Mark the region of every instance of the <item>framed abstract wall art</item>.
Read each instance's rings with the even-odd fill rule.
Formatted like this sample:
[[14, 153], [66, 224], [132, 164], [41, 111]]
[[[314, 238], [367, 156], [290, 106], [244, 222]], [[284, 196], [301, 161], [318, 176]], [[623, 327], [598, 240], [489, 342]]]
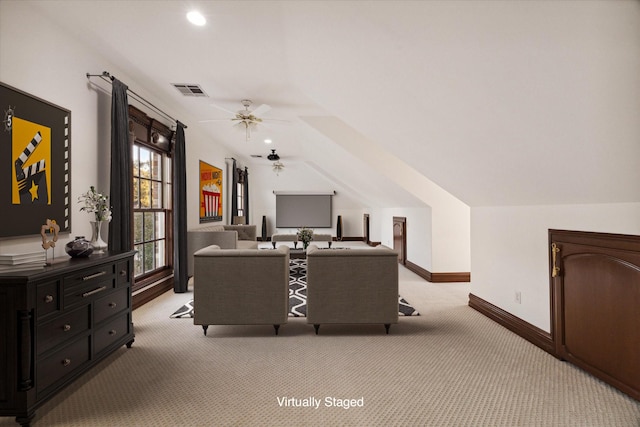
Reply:
[[199, 198], [200, 206], [199, 211], [200, 223], [216, 221], [222, 221], [223, 207], [222, 199], [223, 179], [222, 170], [205, 162], [199, 161]]
[[65, 109], [0, 82], [0, 108], [3, 114], [3, 122], [0, 126], [0, 210], [6, 219], [0, 222], [0, 238], [22, 236], [38, 234], [42, 224], [48, 219], [55, 222], [60, 228], [60, 233], [69, 232], [71, 224], [70, 217], [70, 186], [71, 112]]

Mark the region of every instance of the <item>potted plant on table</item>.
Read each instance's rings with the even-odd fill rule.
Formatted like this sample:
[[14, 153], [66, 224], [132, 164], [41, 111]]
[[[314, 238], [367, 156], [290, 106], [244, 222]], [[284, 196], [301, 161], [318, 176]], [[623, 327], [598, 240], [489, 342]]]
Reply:
[[302, 242], [303, 248], [304, 249], [306, 250], [310, 242], [312, 241], [313, 237], [313, 230], [309, 228], [306, 227], [302, 227], [298, 229], [297, 235], [298, 239]]
[[94, 252], [99, 253], [104, 252], [108, 245], [101, 239], [101, 227], [103, 222], [109, 222], [112, 217], [111, 209], [108, 203], [108, 198], [109, 197], [97, 192], [94, 186], [91, 186], [88, 192], [81, 195], [78, 199], [78, 202], [83, 204], [79, 211], [85, 211], [94, 215], [95, 221], [90, 221], [92, 228], [92, 234], [91, 244], [94, 248]]

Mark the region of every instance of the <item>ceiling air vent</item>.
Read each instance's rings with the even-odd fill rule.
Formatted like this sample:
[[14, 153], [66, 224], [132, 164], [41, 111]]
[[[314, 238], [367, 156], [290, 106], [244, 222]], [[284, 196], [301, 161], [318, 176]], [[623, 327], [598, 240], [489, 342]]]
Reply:
[[198, 84], [173, 83], [172, 84], [179, 92], [185, 96], [200, 97], [209, 97]]

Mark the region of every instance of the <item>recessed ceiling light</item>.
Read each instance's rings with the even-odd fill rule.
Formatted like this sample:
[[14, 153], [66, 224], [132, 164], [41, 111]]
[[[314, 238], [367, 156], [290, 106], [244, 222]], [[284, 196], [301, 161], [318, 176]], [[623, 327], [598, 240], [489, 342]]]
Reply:
[[265, 139], [264, 142], [266, 144], [271, 144], [272, 142], [272, 140], [270, 139]]
[[196, 11], [192, 11], [186, 14], [187, 18], [192, 24], [193, 24], [197, 26], [203, 26], [207, 23], [205, 18], [200, 12]]

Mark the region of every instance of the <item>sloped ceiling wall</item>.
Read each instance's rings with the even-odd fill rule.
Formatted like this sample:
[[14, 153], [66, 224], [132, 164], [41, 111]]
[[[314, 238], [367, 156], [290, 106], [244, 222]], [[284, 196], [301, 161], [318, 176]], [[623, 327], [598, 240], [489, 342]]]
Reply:
[[[199, 120], [215, 117], [212, 101], [235, 110], [240, 99], [251, 97], [257, 103], [268, 102], [274, 106], [273, 114], [293, 119], [296, 125], [278, 135], [282, 153], [299, 154], [299, 141], [314, 138], [297, 120], [299, 116], [326, 115], [341, 120], [470, 206], [630, 202], [640, 199], [640, 169], [635, 166], [639, 154], [640, 78], [640, 1], [551, 2], [449, 1], [231, 2], [117, 2], [42, 1], [33, 3], [61, 25], [124, 68], [165, 104], [189, 112], [183, 121], [202, 129], [248, 158], [249, 150], [238, 145], [238, 136], [221, 127], [202, 125]], [[212, 98], [205, 100], [184, 99], [170, 86], [171, 82], [199, 82]], [[199, 8], [210, 21], [206, 28], [194, 30], [183, 17], [189, 7]], [[367, 165], [359, 173], [375, 175], [376, 165]]]
[[335, 5], [299, 5], [286, 22], [290, 61], [297, 86], [313, 100], [471, 206], [626, 202], [640, 199], [640, 168], [636, 167], [640, 152], [640, 47], [640, 2], [482, 2], [370, 2], [365, 9], [354, 3]]

